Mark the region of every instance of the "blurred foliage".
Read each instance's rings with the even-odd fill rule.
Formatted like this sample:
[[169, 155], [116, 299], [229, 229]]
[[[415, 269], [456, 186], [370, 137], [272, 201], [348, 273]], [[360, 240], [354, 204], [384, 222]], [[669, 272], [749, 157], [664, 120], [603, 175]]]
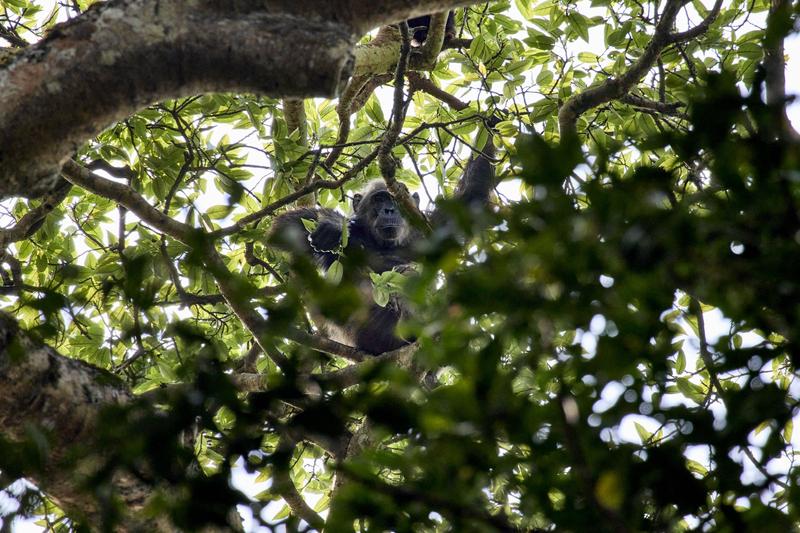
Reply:
[[[318, 379], [317, 394], [307, 397], [300, 372], [325, 373], [347, 363], [285, 339], [289, 328], [309, 329], [301, 297], [321, 310], [350, 314], [358, 303], [346, 269], [338, 285], [299, 260], [286, 283], [289, 260], [264, 244], [270, 217], [218, 240], [228, 268], [241, 277], [248, 302], [267, 318], [274, 349], [289, 358], [287, 372], [262, 355], [251, 360], [252, 337], [220, 298], [214, 280], [195, 251], [157, 231], [110, 201], [74, 188], [32, 238], [8, 247], [20, 267], [24, 291], [3, 293], [2, 307], [59, 352], [110, 370], [139, 394], [163, 388], [156, 410], [146, 401], [107, 412], [96, 445], [107, 463], [89, 483], [106, 508], [109, 529], [120, 511], [108, 490], [113, 473], [122, 468], [163, 487], [147, 513], [168, 513], [183, 530], [224, 523], [234, 502], [250, 507], [266, 526], [302, 530], [305, 526], [265, 483], [254, 500], [229, 486], [231, 470], [254, 472], [261, 483], [287, 472], [309, 504], [329, 516], [329, 530], [461, 531], [524, 530], [593, 531], [791, 531], [800, 523], [795, 417], [800, 397], [796, 376], [800, 331], [800, 143], [780, 127], [782, 107], [762, 101], [766, 0], [727, 1], [709, 30], [695, 40], [665, 49], [659, 64], [633, 92], [643, 99], [680, 105], [668, 114], [616, 101], [589, 111], [579, 119], [580, 142], [559, 141], [556, 114], [560, 103], [595, 82], [623, 72], [647, 44], [656, 18], [658, 2], [587, 2], [514, 0], [457, 11], [458, 35], [474, 38], [469, 49], [445, 51], [430, 78], [471, 105], [457, 112], [424, 93], [415, 92], [405, 130], [434, 123], [394, 152], [404, 163], [399, 177], [425, 198], [452, 192], [481, 127], [477, 115], [504, 113], [498, 128], [500, 190], [493, 209], [475, 213], [448, 204], [454, 223], [423, 243], [419, 273], [404, 288], [418, 314], [403, 328], [420, 339], [415, 364], [436, 374], [433, 387], [389, 364], [372, 368], [349, 390]], [[165, 214], [210, 232], [284, 197], [315, 162], [315, 150], [335, 144], [338, 122], [334, 101], [307, 99], [308, 147], [284, 122], [280, 101], [250, 95], [208, 94], [152, 106], [110, 128], [79, 152], [82, 162], [101, 160], [131, 170], [120, 177]], [[376, 444], [340, 466], [354, 482], [345, 485], [333, 510], [328, 501], [337, 461], [310, 439], [282, 447], [281, 439], [296, 433], [337, 440], [357, 429], [360, 415], [369, 415]], [[1, 0], [0, 25], [31, 41], [86, 4]], [[353, 118], [349, 144], [329, 173], [336, 178], [376, 148], [387, 126], [388, 100], [373, 96]], [[0, 466], [10, 481], [38, 468], [43, 437], [34, 432], [23, 445], [0, 442]], [[16, 513], [38, 517], [56, 531], [71, 531], [78, 527], [41, 494], [28, 491]], [[339, 203], [380, 172], [374, 163], [343, 189], [319, 193], [322, 206], [350, 209]], [[259, 393], [238, 394], [229, 377], [243, 370], [262, 373], [266, 387]], [[4, 203], [7, 227], [38, 202], [22, 199]], [[686, 8], [693, 25], [711, 7], [695, 0]], [[773, 26], [788, 34], [796, 13]]]

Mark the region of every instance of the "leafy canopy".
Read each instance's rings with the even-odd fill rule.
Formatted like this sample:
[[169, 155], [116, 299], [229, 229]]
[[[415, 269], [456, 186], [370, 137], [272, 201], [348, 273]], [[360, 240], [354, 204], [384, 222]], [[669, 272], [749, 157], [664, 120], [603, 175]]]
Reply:
[[[434, 373], [435, 380], [391, 364], [372, 365], [358, 376], [359, 386], [344, 388], [332, 376], [349, 363], [297, 341], [296, 330], [308, 330], [307, 307], [344, 316], [358, 311], [358, 298], [345, 268], [327, 279], [301, 261], [287, 277], [289, 260], [265, 242], [271, 215], [229, 233], [215, 242], [244, 302], [268, 320], [267, 336], [288, 364], [282, 369], [254, 347], [252, 334], [222, 298], [200, 247], [180, 242], [108, 200], [74, 186], [31, 238], [13, 243], [5, 259], [3, 309], [59, 352], [109, 370], [138, 394], [166, 387], [160, 411], [146, 402], [114, 410], [100, 426], [98, 441], [110, 469], [92, 483], [108, 484], [114, 467], [157, 476], [172, 493], [153, 505], [151, 512], [167, 509], [181, 528], [223, 521], [234, 502], [250, 506], [267, 523], [301, 527], [296, 511], [284, 503], [286, 478], [332, 527], [406, 531], [546, 530], [789, 530], [798, 521], [795, 416], [799, 398], [796, 376], [800, 317], [798, 187], [800, 144], [781, 127], [782, 104], [764, 104], [763, 48], [789, 31], [797, 15], [785, 12], [764, 30], [769, 1], [726, 1], [708, 30], [694, 39], [665, 48], [658, 62], [628, 94], [591, 109], [577, 119], [578, 140], [558, 137], [558, 107], [593, 84], [624, 74], [652, 40], [659, 2], [515, 0], [458, 10], [459, 36], [473, 38], [467, 49], [443, 51], [429, 79], [469, 104], [460, 111], [423, 91], [415, 91], [403, 130], [417, 135], [394, 147], [401, 181], [430, 197], [451, 193], [471, 150], [487, 139], [480, 118], [500, 112], [498, 174], [502, 179], [494, 209], [471, 214], [454, 207], [455, 230], [428, 240], [418, 275], [405, 282], [375, 276], [379, 301], [400, 287], [418, 311], [404, 329], [420, 338], [413, 364]], [[305, 100], [307, 135], [288, 129], [281, 101], [249, 95], [208, 94], [152, 106], [105, 131], [77, 154], [84, 165], [99, 160], [118, 168], [110, 174], [171, 218], [212, 233], [288, 195], [337, 142], [339, 119], [334, 101]], [[380, 88], [353, 117], [346, 148], [328, 172], [335, 180], [374, 150], [387, 129], [391, 103]], [[72, 9], [59, 3], [44, 17], [41, 2], [3, 0], [0, 22], [31, 40]], [[361, 430], [366, 413], [371, 445], [339, 465], [323, 444]], [[339, 189], [318, 191], [318, 202], [333, 208], [380, 172], [374, 162]], [[227, 484], [232, 468], [258, 473], [259, 493], [252, 502]], [[676, 24], [684, 30], [709, 15], [710, 6], [692, 1]], [[41, 499], [25, 510], [69, 529], [73, 524]], [[192, 455], [182, 439], [198, 425], [202, 431], [192, 444], [205, 476], [191, 474]], [[6, 202], [6, 220], [21, 218], [38, 200]], [[242, 393], [235, 376], [260, 374], [258, 392]], [[331, 506], [330, 493], [337, 467], [350, 479]], [[311, 375], [317, 393], [309, 395], [302, 374]]]

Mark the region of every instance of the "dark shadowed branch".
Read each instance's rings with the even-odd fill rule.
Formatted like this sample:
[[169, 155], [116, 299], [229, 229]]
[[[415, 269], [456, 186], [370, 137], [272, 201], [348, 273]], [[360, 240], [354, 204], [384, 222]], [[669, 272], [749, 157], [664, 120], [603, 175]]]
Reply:
[[71, 183], [64, 180], [60, 180], [53, 189], [43, 196], [38, 206], [30, 210], [18, 220], [16, 224], [10, 228], [0, 230], [0, 243], [8, 244], [8, 243], [21, 241], [30, 237], [40, 228], [46, 216], [66, 198], [72, 186]]
[[295, 515], [304, 520], [315, 529], [323, 529], [325, 522], [307, 503], [297, 489], [290, 475], [291, 467], [292, 453], [298, 443], [284, 435], [280, 439], [277, 447], [276, 454], [283, 457], [285, 461], [277, 461], [273, 469], [273, 483], [272, 490], [281, 496], [291, 509]]

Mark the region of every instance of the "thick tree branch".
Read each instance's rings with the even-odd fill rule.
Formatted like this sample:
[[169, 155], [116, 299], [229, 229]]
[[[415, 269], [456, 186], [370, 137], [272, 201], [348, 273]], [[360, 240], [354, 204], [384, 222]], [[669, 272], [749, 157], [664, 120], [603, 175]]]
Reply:
[[366, 78], [370, 76], [384, 74], [396, 64], [402, 43], [397, 26], [383, 26], [373, 40], [355, 49], [355, 56], [353, 76], [357, 78]]
[[307, 131], [306, 116], [304, 106], [304, 100], [301, 98], [285, 98], [283, 101], [283, 108], [284, 116], [289, 134], [297, 129], [299, 136], [299, 141], [301, 145], [306, 146], [308, 142], [307, 137]]
[[448, 17], [448, 12], [441, 12], [432, 15], [430, 21], [430, 26], [428, 30], [427, 36], [419, 51], [419, 55], [412, 59], [413, 63], [429, 68], [433, 67], [439, 54], [442, 50], [445, 38], [446, 25]]
[[7, 28], [0, 26], [0, 38], [1, 38], [9, 42], [13, 47], [24, 48], [30, 44], [22, 38], [18, 36], [15, 32]]
[[103, 129], [155, 101], [211, 91], [239, 91], [286, 97], [335, 96], [352, 71], [354, 43], [361, 34], [379, 25], [475, 2], [460, 0], [339, 0], [325, 3], [312, 0], [234, 0], [222, 3], [216, 0], [113, 0], [98, 4], [75, 19], [56, 27], [45, 40], [21, 50], [0, 73], [0, 197], [18, 194], [37, 197], [53, 187], [62, 166], [78, 147]]
[[312, 335], [297, 329], [290, 329], [285, 332], [288, 338], [300, 344], [328, 354], [339, 356], [352, 361], [359, 362], [371, 357], [371, 354], [361, 351], [354, 347], [340, 343], [331, 339], [317, 335]]
[[[100, 463], [89, 458], [64, 469], [65, 462], [76, 445], [82, 450], [90, 450], [96, 437], [95, 430], [99, 414], [105, 406], [130, 402], [133, 397], [126, 385], [108, 373], [78, 360], [63, 357], [49, 347], [40, 345], [19, 329], [14, 320], [4, 314], [0, 314], [0, 387], [4, 393], [0, 397], [0, 424], [3, 436], [15, 441], [24, 441], [30, 437], [32, 428], [47, 430], [48, 446], [40, 448], [44, 453], [41, 469], [26, 474], [68, 512], [98, 527], [102, 522], [101, 513], [95, 497], [79, 488], [96, 470]], [[153, 489], [139, 478], [125, 473], [118, 473], [114, 478], [116, 494], [128, 509], [135, 512], [143, 508]], [[134, 521], [122, 530], [149, 526]], [[168, 524], [149, 524], [150, 530], [163, 530]]]
[[[796, 140], [800, 139], [800, 134], [793, 127], [786, 112], [786, 84], [785, 73], [786, 67], [783, 35], [773, 29], [772, 33], [768, 31], [767, 41], [764, 50], [764, 58], [763, 62], [765, 74], [766, 98], [767, 103], [773, 107], [777, 122], [780, 126], [781, 131], [788, 136]], [[788, 0], [772, 0], [770, 11], [770, 19], [776, 21], [781, 17], [788, 16], [792, 3]]]
[[357, 364], [349, 365], [339, 370], [329, 372], [317, 375], [315, 378], [326, 386], [326, 390], [331, 388], [340, 390], [362, 383], [364, 375], [376, 367], [385, 364], [397, 364], [403, 367], [409, 366], [411, 360], [419, 348], [417, 344], [409, 344], [398, 349], [375, 356], [370, 357]]
[[355, 34], [351, 26], [301, 14], [277, 1], [268, 3], [286, 8], [239, 11], [212, 0], [196, 1], [118, 0], [102, 4], [54, 30], [47, 39], [20, 52], [10, 66], [0, 72], [0, 197], [12, 194], [38, 195], [52, 188], [61, 166], [78, 146], [109, 125], [156, 101], [208, 91], [249, 91], [278, 96], [315, 96], [335, 94], [351, 68]]
[[71, 183], [103, 197], [114, 200], [160, 231], [190, 246], [197, 245], [202, 236], [202, 231], [175, 220], [155, 208], [133, 189], [125, 185], [117, 183], [94, 174], [74, 161], [69, 160], [63, 167], [63, 176]]

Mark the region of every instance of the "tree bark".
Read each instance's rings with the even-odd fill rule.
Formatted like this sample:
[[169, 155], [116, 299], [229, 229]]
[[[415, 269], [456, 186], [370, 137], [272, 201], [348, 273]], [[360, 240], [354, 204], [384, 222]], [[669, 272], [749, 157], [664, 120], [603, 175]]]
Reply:
[[[156, 101], [210, 91], [256, 92], [276, 96], [319, 96], [335, 94], [352, 67], [352, 48], [355, 36], [349, 26], [332, 22], [298, 17], [292, 13], [256, 12], [243, 14], [224, 8], [210, 12], [214, 2], [160, 2], [152, 0], [107, 3], [56, 29], [47, 39], [19, 54], [10, 67], [0, 72], [0, 197], [12, 194], [40, 195], [52, 187], [63, 164], [79, 146], [111, 124]], [[199, 4], [201, 9], [190, 9], [191, 4]]]
[[278, 97], [336, 96], [354, 67], [353, 48], [359, 36], [375, 26], [475, 2], [462, 0], [342, 0], [327, 2], [308, 0], [172, 0], [113, 0], [97, 5], [72, 21], [55, 27], [46, 39], [20, 52], [0, 73], [0, 198], [14, 195], [39, 196], [53, 188], [61, 167], [79, 146], [113, 123], [154, 102], [209, 91], [253, 92]]
[[[35, 441], [39, 444], [40, 465], [34, 472], [26, 473], [27, 477], [54, 499], [71, 516], [79, 517], [91, 524], [99, 525], [102, 521], [95, 496], [79, 488], [101, 463], [96, 457], [87, 457], [70, 464], [70, 468], [64, 468], [65, 462], [77, 444], [83, 450], [91, 450], [99, 414], [105, 406], [129, 402], [134, 398], [126, 385], [113, 375], [81, 361], [64, 357], [51, 348], [37, 343], [7, 315], [0, 313], [0, 391], [0, 425], [3, 429], [3, 436], [14, 442], [30, 441], [33, 434], [46, 437]], [[115, 493], [130, 511], [134, 512], [141, 510], [152, 492], [153, 487], [130, 475], [120, 473], [114, 476]], [[140, 527], [160, 527], [168, 524], [150, 523], [146, 524], [128, 516], [128, 525], [133, 529]]]

